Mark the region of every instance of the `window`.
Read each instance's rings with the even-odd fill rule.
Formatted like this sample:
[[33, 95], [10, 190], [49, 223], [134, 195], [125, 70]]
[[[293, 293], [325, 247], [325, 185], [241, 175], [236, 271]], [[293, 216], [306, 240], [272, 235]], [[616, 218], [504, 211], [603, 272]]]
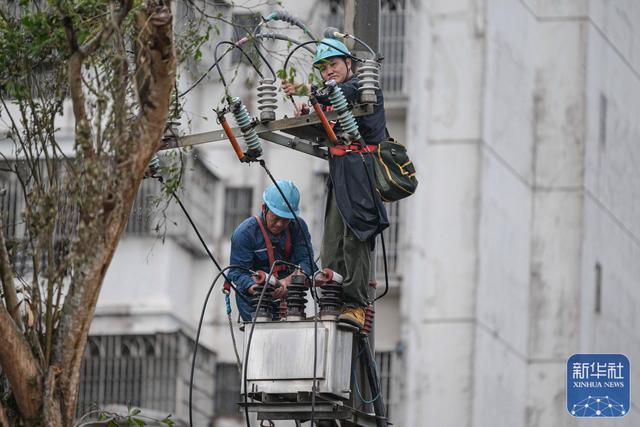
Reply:
[[[262, 17], [257, 13], [234, 13], [232, 16], [232, 24], [234, 27], [234, 40], [239, 40], [251, 33], [260, 22]], [[244, 51], [259, 68], [260, 61], [257, 61], [257, 54], [250, 41], [241, 47]], [[245, 64], [249, 63], [239, 49], [233, 49], [232, 53], [232, 63], [237, 64], [241, 62]]]
[[253, 193], [251, 188], [245, 188], [241, 187], [235, 188], [232, 187], [225, 190], [225, 204], [224, 227], [224, 236], [230, 236], [238, 225], [245, 219], [252, 215], [252, 199]]
[[403, 88], [404, 63], [405, 55], [405, 25], [406, 17], [404, 0], [383, 0], [381, 5], [380, 16], [380, 52], [384, 58], [382, 65], [381, 75], [381, 87], [386, 94], [403, 94]]
[[[389, 276], [390, 285], [397, 282], [399, 278], [398, 262], [399, 258], [400, 212], [401, 202], [396, 202], [385, 204], [389, 222], [389, 226], [383, 233], [385, 244], [387, 263], [387, 269]], [[376, 277], [379, 285], [384, 286], [384, 262], [382, 246], [379, 239], [376, 248]]]
[[161, 184], [156, 180], [145, 179], [141, 184], [135, 200], [129, 218], [125, 231], [127, 234], [142, 235], [148, 235], [153, 233], [156, 225], [154, 214], [155, 201], [161, 196]]
[[238, 408], [237, 404], [241, 399], [240, 393], [241, 391], [241, 378], [238, 366], [234, 363], [217, 363], [215, 379], [215, 407], [214, 412], [216, 416], [238, 416]]
[[402, 371], [399, 367], [400, 360], [399, 355], [396, 351], [375, 352], [376, 367], [377, 366], [381, 392], [384, 399], [386, 414], [389, 419], [396, 414], [398, 409], [398, 393]]

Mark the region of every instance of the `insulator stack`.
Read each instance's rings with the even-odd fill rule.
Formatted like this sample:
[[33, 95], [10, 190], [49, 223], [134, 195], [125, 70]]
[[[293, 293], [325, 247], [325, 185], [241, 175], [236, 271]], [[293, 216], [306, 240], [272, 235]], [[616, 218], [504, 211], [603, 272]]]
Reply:
[[287, 313], [287, 305], [286, 301], [282, 300], [281, 301], [278, 307], [278, 313], [277, 311], [278, 316], [278, 320], [282, 320], [286, 319]]
[[377, 97], [376, 92], [379, 88], [379, 64], [377, 61], [369, 59], [359, 66], [358, 71], [359, 82], [360, 100], [362, 103], [373, 104], [377, 103]]
[[277, 108], [277, 88], [275, 84], [275, 79], [265, 78], [261, 80], [257, 89], [258, 93], [258, 108], [260, 111], [260, 121], [270, 121], [275, 120], [276, 116], [275, 111]]
[[233, 97], [230, 102], [231, 111], [236, 121], [237, 126], [241, 129], [247, 149], [247, 152], [253, 157], [257, 157], [261, 155], [262, 149], [258, 136], [246, 107], [242, 103], [239, 97]]
[[342, 306], [342, 295], [343, 291], [342, 284], [332, 281], [323, 284], [320, 288], [321, 294], [319, 298], [320, 313], [321, 317], [336, 316], [336, 317], [340, 314]]
[[272, 309], [273, 297], [272, 295], [273, 291], [273, 287], [269, 285], [265, 291], [260, 305], [258, 308], [258, 302], [263, 291], [265, 284], [263, 283], [257, 286], [254, 293], [251, 297], [251, 302], [253, 314], [258, 319], [262, 318], [268, 320], [272, 320]]
[[365, 314], [365, 318], [364, 325], [361, 331], [361, 333], [365, 334], [369, 334], [373, 326], [374, 319], [375, 315], [375, 311], [372, 304], [369, 304], [366, 309]]
[[294, 274], [291, 278], [291, 280], [287, 288], [288, 290], [286, 298], [287, 308], [287, 319], [305, 319], [306, 297], [306, 292], [307, 288], [306, 283], [306, 277], [302, 274]]
[[329, 100], [333, 108], [337, 113], [339, 121], [342, 131], [347, 133], [354, 141], [360, 141], [361, 138], [356, 121], [351, 111], [349, 110], [347, 101], [340, 88], [334, 80], [329, 80], [325, 85], [330, 88]]

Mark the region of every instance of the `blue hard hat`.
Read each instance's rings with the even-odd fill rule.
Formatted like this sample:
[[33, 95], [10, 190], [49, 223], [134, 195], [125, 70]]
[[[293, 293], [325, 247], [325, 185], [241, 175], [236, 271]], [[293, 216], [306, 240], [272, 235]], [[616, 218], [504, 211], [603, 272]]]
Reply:
[[313, 64], [316, 65], [322, 61], [332, 57], [352, 57], [350, 52], [344, 43], [339, 40], [335, 38], [323, 38], [317, 46]]
[[[294, 216], [279, 192], [275, 185], [272, 184], [263, 191], [263, 200], [269, 210], [279, 217], [290, 219], [294, 219]], [[300, 195], [299, 191], [292, 181], [284, 180], [278, 180], [277, 183], [279, 187], [294, 211], [296, 216], [299, 215], [300, 209], [299, 210]]]

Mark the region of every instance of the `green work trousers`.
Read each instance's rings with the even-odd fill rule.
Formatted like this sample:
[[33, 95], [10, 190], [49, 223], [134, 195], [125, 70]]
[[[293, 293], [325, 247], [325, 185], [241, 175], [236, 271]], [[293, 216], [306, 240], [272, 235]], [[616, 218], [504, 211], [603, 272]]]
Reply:
[[323, 267], [331, 269], [344, 277], [343, 288], [343, 302], [346, 307], [364, 307], [368, 306], [369, 274], [371, 259], [371, 245], [369, 241], [360, 241], [344, 222], [337, 207], [333, 191], [331, 191], [328, 198], [327, 205], [321, 255]]

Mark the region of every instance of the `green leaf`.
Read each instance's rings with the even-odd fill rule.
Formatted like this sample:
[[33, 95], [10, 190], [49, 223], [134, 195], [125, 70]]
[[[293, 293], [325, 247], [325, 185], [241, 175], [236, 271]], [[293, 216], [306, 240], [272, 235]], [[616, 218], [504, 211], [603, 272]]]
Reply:
[[171, 427], [175, 426], [175, 422], [171, 419], [172, 415], [168, 415], [165, 419], [161, 420], [161, 423], [166, 424], [166, 425]]
[[147, 424], [141, 419], [137, 418], [133, 418], [133, 420], [138, 427], [143, 427]]
[[287, 76], [286, 70], [284, 69], [278, 69], [276, 73], [277, 77], [282, 80], [286, 80]]

